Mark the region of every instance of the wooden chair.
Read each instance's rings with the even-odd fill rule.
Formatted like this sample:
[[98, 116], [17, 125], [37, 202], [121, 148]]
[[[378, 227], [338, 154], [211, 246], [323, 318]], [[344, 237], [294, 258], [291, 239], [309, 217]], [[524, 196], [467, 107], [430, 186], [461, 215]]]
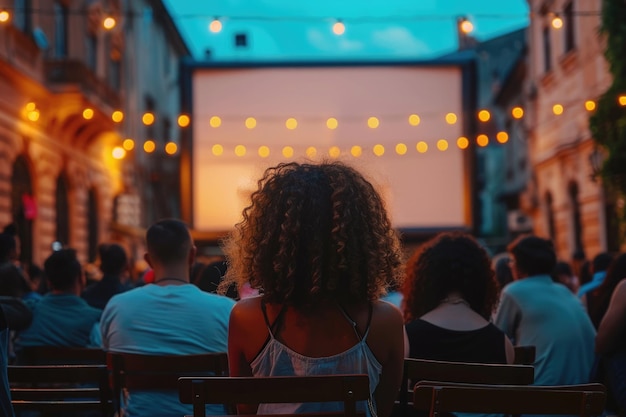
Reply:
[[108, 383], [108, 372], [105, 365], [41, 365], [39, 366], [8, 366], [8, 378], [10, 386], [13, 407], [16, 411], [31, 410], [44, 413], [49, 412], [99, 411], [101, 416], [112, 416], [113, 410], [111, 393]]
[[606, 400], [606, 388], [600, 384], [589, 384], [558, 386], [485, 385], [475, 384], [461, 384], [426, 381], [419, 381], [414, 388], [413, 405], [417, 410], [429, 410], [430, 417], [434, 417], [446, 412], [487, 413], [504, 413], [512, 415], [527, 414], [560, 414], [577, 415], [581, 417], [598, 416], [603, 413]]
[[55, 365], [84, 364], [95, 364], [106, 365], [106, 354], [103, 350], [95, 348], [67, 347], [51, 346], [31, 346], [27, 347], [22, 347], [18, 353], [16, 363], [18, 365]]
[[[357, 412], [356, 405], [357, 401], [366, 401], [369, 397], [369, 376], [364, 375], [340, 375], [293, 377], [206, 377], [202, 378], [186, 377], [179, 378], [179, 397], [181, 402], [185, 404], [193, 404], [194, 417], [205, 417], [205, 404], [224, 404], [228, 406], [239, 404], [329, 402], [344, 402], [344, 411], [335, 413], [319, 413], [315, 415], [352, 417], [365, 415]], [[308, 417], [314, 414], [303, 414]]]
[[222, 376], [228, 376], [228, 360], [226, 352], [200, 354], [196, 355], [149, 355], [107, 352], [107, 367], [111, 371], [110, 382], [114, 398], [116, 410], [119, 414], [121, 406], [119, 401], [123, 390], [170, 390], [174, 392], [178, 392], [178, 378], [182, 376], [205, 376], [209, 375]]
[[412, 384], [422, 380], [441, 381], [448, 382], [505, 385], [528, 385], [534, 383], [534, 367], [526, 365], [487, 364], [456, 362], [439, 361], [419, 359], [405, 358], [404, 363], [403, 379], [398, 400], [394, 408], [394, 415], [410, 415], [411, 406], [408, 401], [412, 396]]
[[514, 364], [529, 365], [533, 365], [535, 361], [536, 355], [536, 346], [514, 346]]

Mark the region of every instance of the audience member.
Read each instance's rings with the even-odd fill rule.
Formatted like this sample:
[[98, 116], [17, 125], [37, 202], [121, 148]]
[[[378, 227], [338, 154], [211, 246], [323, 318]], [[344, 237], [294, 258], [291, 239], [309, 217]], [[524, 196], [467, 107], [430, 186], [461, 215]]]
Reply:
[[[102, 344], [105, 351], [140, 354], [180, 355], [225, 352], [227, 348], [228, 318], [235, 301], [226, 297], [204, 292], [190, 282], [190, 268], [194, 261], [196, 250], [187, 226], [178, 220], [166, 219], [153, 224], [146, 233], [147, 252], [145, 259], [154, 272], [154, 282], [113, 296], [105, 308], [101, 322]], [[128, 417], [145, 416], [155, 417], [192, 414], [191, 406], [180, 404], [177, 393], [149, 392], [129, 392], [124, 402], [124, 415]], [[214, 413], [225, 413], [222, 406], [208, 407]]]
[[97, 334], [91, 334], [94, 327], [99, 321], [102, 311], [88, 305], [79, 295], [83, 287], [83, 276], [80, 264], [73, 249], [63, 249], [54, 252], [47, 258], [44, 264], [44, 269], [52, 291], [32, 306], [33, 318], [31, 325], [25, 330], [19, 333], [16, 340], [16, 349], [19, 358], [19, 349], [24, 346], [54, 346], [85, 347], [95, 344]]
[[590, 281], [581, 285], [578, 292], [578, 296], [583, 301], [583, 305], [587, 307], [586, 297], [587, 293], [596, 289], [601, 285], [606, 275], [606, 271], [613, 259], [613, 256], [609, 253], [603, 252], [595, 256], [592, 262], [591, 269], [592, 277]]
[[518, 345], [534, 345], [536, 349], [535, 374], [535, 385], [555, 385], [584, 383], [589, 381], [590, 373], [594, 360], [593, 346], [595, 335], [595, 330], [587, 314], [576, 296], [566, 287], [553, 281], [550, 275], [553, 271], [556, 264], [556, 254], [552, 241], [535, 236], [530, 235], [518, 237], [508, 248], [514, 260], [513, 269], [516, 280], [503, 289], [499, 307], [494, 322]]
[[553, 281], [565, 285], [573, 294], [577, 294], [579, 286], [578, 279], [575, 275], [571, 267], [568, 263], [563, 261], [557, 262], [554, 270], [552, 276]]
[[596, 351], [600, 356], [599, 368], [600, 367], [601, 382], [605, 384], [610, 393], [609, 397], [617, 408], [616, 413], [621, 416], [626, 414], [626, 279], [622, 279], [617, 285], [614, 290], [607, 310], [599, 326], [595, 344]]
[[583, 265], [588, 264], [585, 253], [585, 251], [581, 248], [574, 250], [572, 257], [571, 264], [574, 275], [579, 278], [579, 283], [582, 284], [589, 281], [582, 282], [581, 277], [583, 274], [583, 267], [587, 268], [588, 267]]
[[121, 245], [115, 243], [99, 245], [98, 249], [100, 261], [100, 269], [103, 275], [100, 280], [88, 286], [83, 292], [81, 296], [86, 300], [88, 304], [95, 308], [104, 309], [111, 297], [129, 289], [130, 288], [122, 283], [124, 276], [128, 271], [129, 266], [126, 251]]
[[495, 272], [495, 276], [496, 280], [499, 285], [499, 290], [500, 290], [513, 281], [513, 273], [511, 267], [511, 256], [507, 253], [501, 253], [492, 258], [492, 267]]
[[[365, 373], [369, 374], [372, 397], [368, 403], [370, 407], [360, 404], [368, 414], [377, 409], [378, 417], [388, 417], [400, 386], [404, 354], [403, 322], [400, 311], [390, 304], [379, 300], [386, 288], [394, 284], [400, 276], [401, 254], [397, 237], [391, 226], [381, 196], [360, 173], [340, 162], [325, 162], [318, 164], [303, 164], [292, 162], [267, 169], [243, 214], [243, 218], [226, 243], [225, 251], [229, 264], [224, 285], [237, 280], [240, 287], [247, 282], [255, 289], [262, 289], [261, 295], [238, 301], [231, 315], [228, 351], [231, 375], [275, 376]], [[281, 412], [299, 413], [336, 410], [337, 404], [299, 404], [280, 405]], [[257, 411], [262, 414], [277, 413], [278, 405], [262, 404]], [[256, 412], [250, 406], [241, 411]]]
[[0, 414], [4, 417], [14, 417], [14, 412], [11, 401], [10, 389], [7, 372], [9, 353], [8, 355], [9, 345], [9, 327], [2, 307], [0, 310]]
[[[201, 290], [212, 293], [217, 293], [219, 287], [224, 278], [224, 276], [227, 270], [227, 265], [226, 261], [222, 259], [223, 260], [215, 260], [206, 265], [204, 269], [198, 274], [198, 278], [194, 282]], [[239, 299], [239, 292], [236, 285], [231, 285], [224, 294], [228, 297], [234, 299]]]
[[404, 314], [409, 344], [409, 358], [482, 363], [513, 363], [515, 350], [506, 335], [489, 321], [498, 301], [498, 287], [488, 254], [471, 236], [460, 233], [445, 233], [437, 236], [420, 247], [407, 263], [404, 290], [405, 297]]
[[15, 237], [8, 233], [0, 233], [0, 296], [18, 297], [19, 298], [30, 291], [28, 284], [22, 272], [15, 262], [15, 259], [18, 249], [17, 243]]
[[606, 312], [613, 293], [616, 287], [626, 276], [626, 253], [622, 253], [615, 258], [610, 264], [605, 277], [601, 285], [596, 289], [587, 293], [587, 310], [595, 327], [598, 328]]

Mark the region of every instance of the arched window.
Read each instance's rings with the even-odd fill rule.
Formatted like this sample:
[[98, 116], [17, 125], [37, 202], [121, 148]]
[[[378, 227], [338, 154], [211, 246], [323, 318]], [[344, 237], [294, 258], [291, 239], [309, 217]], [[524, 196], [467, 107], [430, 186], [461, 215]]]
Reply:
[[11, 210], [13, 221], [17, 226], [21, 252], [20, 255], [20, 260], [27, 264], [32, 263], [33, 243], [33, 220], [36, 215], [36, 208], [35, 201], [33, 197], [32, 184], [28, 161], [24, 156], [19, 156], [15, 161], [13, 165], [11, 182], [12, 186], [11, 193]]
[[570, 202], [571, 212], [571, 219], [573, 228], [574, 240], [574, 251], [583, 250], [582, 235], [582, 228], [581, 213], [579, 201], [579, 191], [577, 183], [571, 182], [568, 187], [568, 194]]
[[57, 178], [56, 191], [56, 203], [55, 207], [56, 217], [56, 240], [63, 244], [64, 246], [69, 244], [70, 237], [69, 216], [68, 188], [67, 181], [64, 175], [62, 174]]
[[97, 250], [99, 242], [98, 221], [98, 209], [97, 194], [95, 189], [91, 188], [88, 193], [88, 206], [87, 210], [88, 224], [88, 258], [89, 262], [94, 262], [97, 257]]
[[551, 192], [546, 192], [545, 197], [545, 201], [547, 218], [547, 222], [549, 234], [553, 242], [556, 242], [556, 231], [555, 214], [553, 204], [553, 198]]

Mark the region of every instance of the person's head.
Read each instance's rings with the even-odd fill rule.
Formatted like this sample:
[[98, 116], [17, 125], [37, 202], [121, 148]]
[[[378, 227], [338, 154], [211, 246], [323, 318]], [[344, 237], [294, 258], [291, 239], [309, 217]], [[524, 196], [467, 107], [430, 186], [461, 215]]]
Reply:
[[253, 289], [260, 289], [266, 302], [289, 305], [303, 310], [325, 301], [336, 301], [340, 303], [363, 303], [376, 299], [400, 277], [401, 255], [399, 241], [387, 215], [383, 200], [372, 184], [356, 170], [339, 161], [315, 164], [303, 163], [283, 163], [267, 169], [243, 214], [243, 218], [225, 244], [224, 250], [229, 262], [225, 285], [235, 280], [241, 286], [248, 281]]
[[12, 236], [14, 240], [14, 247], [9, 257], [10, 260], [18, 260], [20, 256], [21, 250], [21, 242], [18, 233], [18, 229], [16, 223], [12, 222], [5, 226], [2, 233]]
[[498, 283], [500, 288], [502, 288], [514, 280], [513, 273], [511, 267], [511, 256], [507, 253], [502, 253], [495, 256], [492, 260], [492, 266], [494, 270], [496, 279]]
[[2, 232], [4, 233], [0, 233], [0, 263], [8, 262], [14, 258], [16, 251], [16, 241], [14, 237], [8, 233]]
[[455, 292], [468, 302], [471, 308], [483, 317], [488, 318], [492, 313], [497, 303], [498, 295], [498, 286], [488, 253], [480, 245], [472, 236], [462, 233], [443, 233], [428, 241], [417, 250], [407, 263], [404, 286], [405, 308], [404, 315], [407, 322], [418, 318], [437, 307], [446, 297]]
[[570, 289], [573, 293], [577, 293], [578, 287], [578, 280], [574, 273], [572, 268], [569, 263], [562, 261], [558, 261], [555, 266], [552, 276], [553, 281], [564, 285]]
[[82, 270], [74, 249], [62, 249], [54, 252], [44, 261], [44, 270], [49, 283], [53, 291], [67, 292], [74, 291], [81, 288], [82, 284]]
[[128, 260], [125, 249], [121, 245], [114, 243], [109, 244], [102, 244], [99, 246], [100, 268], [103, 273], [109, 275], [121, 275], [128, 267]]
[[189, 270], [195, 259], [196, 250], [194, 245], [188, 228], [186, 224], [179, 220], [173, 219], [164, 219], [155, 223], [147, 230], [146, 237], [147, 252], [145, 256], [145, 260], [155, 271], [157, 275], [163, 270], [179, 269], [186, 270], [185, 276], [188, 276]]
[[592, 265], [592, 273], [594, 274], [598, 272], [602, 272], [607, 270], [613, 259], [613, 255], [607, 252], [603, 252], [598, 254], [593, 258]]
[[507, 249], [514, 259], [513, 268], [514, 274], [517, 279], [530, 276], [546, 274], [548, 275], [552, 274], [557, 261], [555, 249], [551, 240], [532, 235], [524, 235], [519, 237], [510, 244]]

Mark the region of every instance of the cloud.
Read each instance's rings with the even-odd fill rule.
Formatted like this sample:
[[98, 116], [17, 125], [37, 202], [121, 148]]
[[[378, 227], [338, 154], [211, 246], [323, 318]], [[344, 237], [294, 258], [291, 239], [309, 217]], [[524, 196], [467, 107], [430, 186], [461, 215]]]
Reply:
[[378, 48], [385, 49], [397, 54], [404, 55], [421, 55], [431, 53], [430, 49], [426, 43], [418, 39], [410, 32], [406, 28], [400, 27], [392, 27], [387, 29], [374, 31], [371, 36], [372, 45]]

